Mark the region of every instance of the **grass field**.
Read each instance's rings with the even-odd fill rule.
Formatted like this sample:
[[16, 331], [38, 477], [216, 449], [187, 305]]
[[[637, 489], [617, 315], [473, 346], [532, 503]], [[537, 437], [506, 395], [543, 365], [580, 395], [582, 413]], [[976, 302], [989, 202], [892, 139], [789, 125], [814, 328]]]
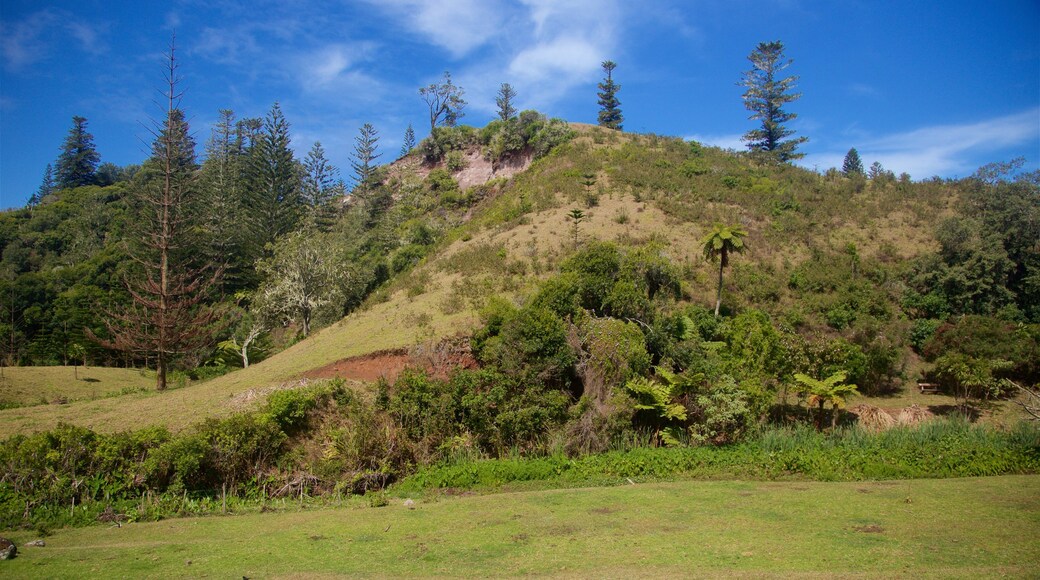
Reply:
[[[22, 547], [16, 560], [0, 563], [3, 577], [192, 577], [461, 576], [545, 575], [577, 577], [891, 577], [938, 578], [992, 576], [1033, 577], [1040, 568], [1040, 475], [987, 478], [844, 483], [788, 482], [677, 482], [628, 486], [418, 499], [412, 510], [396, 500], [387, 507], [326, 509], [190, 519], [61, 530], [46, 539], [46, 547]], [[33, 537], [29, 531], [9, 534], [19, 546]]]
[[142, 389], [154, 388], [155, 382], [154, 374], [136, 369], [97, 367], [50, 366], [46, 367], [5, 367], [0, 378], [0, 403], [7, 405], [33, 405], [94, 399]]

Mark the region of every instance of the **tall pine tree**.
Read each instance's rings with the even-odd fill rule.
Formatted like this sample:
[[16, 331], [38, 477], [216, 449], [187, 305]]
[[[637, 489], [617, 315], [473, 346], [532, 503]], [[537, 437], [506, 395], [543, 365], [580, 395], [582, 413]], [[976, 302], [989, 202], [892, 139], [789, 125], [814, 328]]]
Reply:
[[87, 119], [80, 116], [74, 116], [72, 126], [62, 146], [60, 155], [56, 164], [56, 180], [58, 189], [63, 189], [95, 184], [95, 172], [100, 160], [100, 156], [94, 146], [93, 136], [87, 131]]
[[405, 133], [400, 156], [403, 157], [406, 155], [415, 147], [416, 143], [414, 130], [410, 122]]
[[109, 312], [105, 323], [110, 337], [101, 339], [88, 330], [89, 335], [106, 347], [135, 354], [155, 361], [157, 390], [166, 390], [167, 373], [179, 355], [202, 348], [212, 343], [214, 337], [212, 327], [217, 318], [217, 312], [203, 304], [221, 269], [198, 264], [196, 252], [190, 237], [196, 229], [192, 207], [196, 183], [195, 145], [179, 104], [181, 95], [177, 89], [178, 79], [174, 45], [171, 41], [166, 73], [167, 89], [164, 94], [167, 104], [166, 118], [156, 127], [151, 157], [131, 188], [131, 206], [137, 213], [133, 222], [137, 228], [136, 243], [129, 248], [135, 266], [125, 281], [133, 303], [127, 308]]
[[792, 92], [798, 77], [794, 76], [779, 78], [782, 72], [794, 62], [789, 59], [785, 60], [783, 44], [779, 41], [760, 43], [748, 57], [753, 67], [745, 72], [739, 85], [746, 89], [742, 96], [746, 108], [752, 112], [748, 119], [760, 121], [761, 127], [747, 132], [742, 138], [750, 151], [762, 151], [774, 154], [778, 160], [784, 162], [804, 157], [803, 153], [796, 152], [797, 146], [809, 140], [805, 137], [784, 140], [795, 133], [784, 124], [796, 118], [796, 114], [785, 111], [783, 106], [800, 98], [802, 94]]
[[251, 149], [249, 166], [250, 180], [249, 208], [253, 218], [253, 235], [254, 251], [261, 249], [270, 241], [293, 230], [303, 214], [303, 207], [300, 191], [300, 181], [296, 162], [290, 146], [289, 126], [277, 101], [266, 117]]
[[335, 200], [344, 194], [342, 181], [337, 178], [339, 170], [326, 159], [324, 149], [319, 141], [314, 143], [304, 162], [303, 199], [307, 208], [308, 218], [311, 224], [323, 230], [327, 230], [331, 226], [335, 216]]
[[41, 183], [37, 190], [30, 198], [27, 205], [31, 208], [36, 206], [55, 190], [55, 186], [52, 165], [47, 163]]
[[371, 185], [369, 181], [376, 169], [375, 160], [382, 155], [377, 152], [379, 136], [377, 131], [371, 123], [365, 123], [360, 129], [358, 134], [355, 138], [355, 143], [353, 157], [351, 164], [354, 174], [355, 185], [354, 190], [358, 192], [363, 192]]
[[842, 172], [847, 177], [851, 177], [855, 175], [864, 175], [864, 168], [860, 157], [857, 150], [853, 147], [847, 153], [843, 161]]
[[509, 83], [502, 83], [496, 97], [496, 104], [498, 107], [498, 115], [500, 120], [507, 121], [515, 117], [517, 113], [514, 103], [517, 93]]
[[612, 61], [604, 61], [601, 65], [606, 75], [603, 82], [599, 83], [598, 102], [601, 108], [598, 114], [598, 125], [613, 129], [622, 130], [623, 116], [620, 109], [620, 102], [617, 96], [621, 86], [613, 81], [612, 74], [617, 65]]
[[221, 280], [223, 293], [230, 294], [249, 285], [251, 279], [255, 277], [253, 264], [241, 250], [247, 239], [242, 223], [246, 207], [245, 196], [247, 189], [244, 178], [246, 157], [246, 140], [241, 131], [243, 121], [237, 121], [233, 110], [223, 109], [212, 129], [206, 148], [206, 159], [201, 168], [199, 179], [202, 212], [199, 220], [205, 237], [204, 250], [209, 260], [224, 267], [225, 273]]

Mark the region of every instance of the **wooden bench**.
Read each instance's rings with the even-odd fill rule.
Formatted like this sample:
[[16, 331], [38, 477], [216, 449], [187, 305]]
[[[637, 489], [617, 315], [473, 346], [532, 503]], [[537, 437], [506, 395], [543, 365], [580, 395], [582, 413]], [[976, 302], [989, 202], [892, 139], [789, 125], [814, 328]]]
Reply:
[[939, 391], [939, 385], [934, 383], [918, 382], [917, 384], [919, 389], [922, 394], [937, 394]]

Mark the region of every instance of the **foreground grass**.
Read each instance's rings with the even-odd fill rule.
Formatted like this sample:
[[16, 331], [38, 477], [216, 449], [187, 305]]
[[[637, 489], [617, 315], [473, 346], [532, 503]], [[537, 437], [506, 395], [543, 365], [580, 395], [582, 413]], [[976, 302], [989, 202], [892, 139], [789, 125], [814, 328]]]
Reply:
[[0, 405], [33, 405], [95, 399], [155, 387], [155, 374], [137, 369], [98, 367], [48, 366], [44, 367], [5, 367], [0, 378]]
[[[333, 509], [190, 519], [63, 530], [46, 539], [46, 548], [23, 548], [15, 560], [0, 563], [4, 577], [172, 577], [187, 576], [310, 577], [332, 575], [373, 576], [433, 576], [546, 575], [584, 577], [660, 576], [754, 577], [771, 576], [970, 577], [1000, 575], [1028, 577], [1040, 569], [1040, 546], [1034, 539], [1040, 524], [1040, 475], [984, 478], [837, 483], [803, 482], [679, 482], [447, 498], [435, 495], [408, 508], [398, 501], [385, 508]], [[28, 532], [10, 534], [19, 545], [32, 538]]]

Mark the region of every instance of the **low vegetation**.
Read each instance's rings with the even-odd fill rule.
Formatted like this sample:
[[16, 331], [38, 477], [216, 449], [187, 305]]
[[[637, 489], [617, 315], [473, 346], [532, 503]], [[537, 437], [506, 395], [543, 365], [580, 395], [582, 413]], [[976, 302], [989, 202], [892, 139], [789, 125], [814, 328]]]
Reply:
[[[573, 426], [583, 419], [576, 410], [568, 413], [567, 398], [548, 389], [539, 393], [511, 391], [504, 377], [485, 371], [460, 371], [447, 381], [436, 381], [413, 371], [368, 400], [336, 381], [301, 389], [274, 392], [260, 411], [204, 421], [175, 434], [162, 427], [108, 435], [65, 424], [50, 432], [9, 438], [0, 452], [0, 528], [34, 527], [39, 530], [113, 520], [145, 521], [173, 516], [224, 512], [314, 496], [337, 497], [376, 492], [400, 480], [399, 494], [438, 488], [486, 488], [531, 481], [567, 485], [682, 478], [723, 478], [845, 480], [970, 476], [1037, 472], [1040, 467], [1040, 427], [1023, 423], [1010, 432], [960, 421], [937, 421], [915, 428], [900, 428], [873, 435], [854, 427], [826, 435], [805, 427], [759, 431], [735, 445], [661, 448], [645, 447], [658, 438], [652, 430], [627, 431], [627, 439], [614, 439], [611, 452], [591, 455], [576, 451], [589, 435]], [[631, 427], [620, 423], [613, 427], [624, 433]]]

